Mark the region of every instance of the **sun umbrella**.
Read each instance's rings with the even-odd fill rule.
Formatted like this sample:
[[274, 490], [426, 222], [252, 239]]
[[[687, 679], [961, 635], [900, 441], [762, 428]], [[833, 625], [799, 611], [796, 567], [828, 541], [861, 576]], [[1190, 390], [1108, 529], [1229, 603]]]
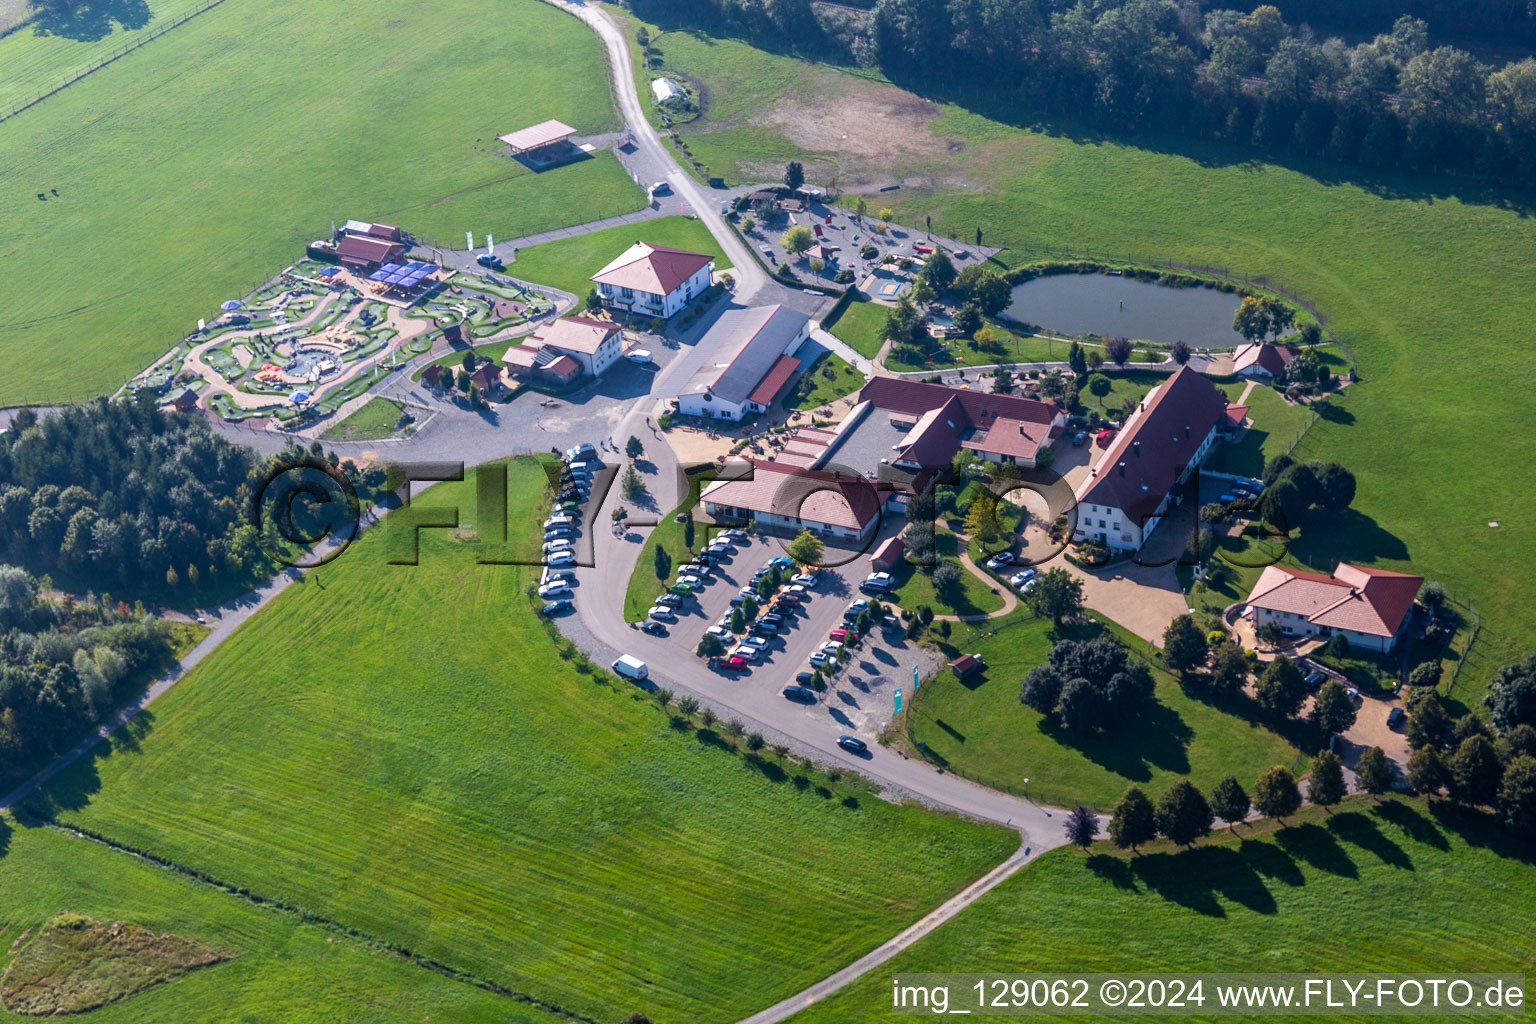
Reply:
[[228, 311], [232, 311], [241, 307], [242, 303], [240, 300], [232, 300], [234, 299], [225, 301], [221, 305], [221, 309]]

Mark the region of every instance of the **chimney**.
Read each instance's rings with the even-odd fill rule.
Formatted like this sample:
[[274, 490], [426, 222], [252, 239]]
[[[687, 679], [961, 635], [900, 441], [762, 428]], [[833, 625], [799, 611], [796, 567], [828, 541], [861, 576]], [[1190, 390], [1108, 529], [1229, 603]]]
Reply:
[[1133, 442], [1132, 448], [1135, 455], [1139, 457], [1140, 444], [1141, 444], [1139, 440]]
[[1191, 427], [1187, 424], [1184, 429], [1186, 439], [1189, 439], [1191, 435]]
[[1125, 470], [1126, 464], [1123, 460], [1118, 463], [1121, 476], [1123, 477], [1125, 474]]

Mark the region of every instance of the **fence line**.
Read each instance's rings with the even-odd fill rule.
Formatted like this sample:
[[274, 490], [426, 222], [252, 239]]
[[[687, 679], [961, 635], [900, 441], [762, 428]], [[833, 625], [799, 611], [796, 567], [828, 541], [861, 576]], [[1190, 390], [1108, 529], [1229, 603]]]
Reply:
[[197, 16], [221, 4], [225, 0], [210, 0], [208, 4], [180, 16], [152, 34], [136, 41], [111, 55], [91, 65], [49, 90], [24, 103], [14, 107], [0, 118], [1, 123], [40, 103], [82, 79], [169, 32]]

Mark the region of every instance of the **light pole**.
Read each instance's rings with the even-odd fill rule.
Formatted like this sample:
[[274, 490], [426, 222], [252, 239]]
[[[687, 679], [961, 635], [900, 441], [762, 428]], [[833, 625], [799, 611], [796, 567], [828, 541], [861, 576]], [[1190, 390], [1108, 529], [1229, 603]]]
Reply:
[[1028, 797], [1027, 789], [1029, 782], [1028, 776], [1023, 779], [1025, 789], [1024, 794], [1027, 801]]

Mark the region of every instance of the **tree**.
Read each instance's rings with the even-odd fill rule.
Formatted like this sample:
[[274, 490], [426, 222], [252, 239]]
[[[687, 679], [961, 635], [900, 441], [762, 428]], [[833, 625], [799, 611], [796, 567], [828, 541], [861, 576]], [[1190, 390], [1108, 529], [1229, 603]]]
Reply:
[[730, 620], [730, 631], [735, 634], [740, 634], [744, 632], [746, 627], [746, 617], [741, 606], [732, 609]]
[[1229, 775], [1217, 783], [1212, 792], [1210, 802], [1213, 813], [1227, 823], [1229, 828], [1247, 817], [1251, 806], [1249, 797], [1236, 778]]
[[866, 197], [861, 195], [856, 198], [855, 203], [855, 212], [856, 216], [861, 223], [867, 214], [868, 210], [868, 203]]
[[1381, 747], [1373, 746], [1362, 752], [1355, 766], [1356, 779], [1360, 788], [1374, 797], [1378, 797], [1390, 790], [1393, 782], [1393, 775], [1384, 752]]
[[1098, 349], [1092, 349], [1087, 352], [1087, 366], [1091, 373], [1100, 369], [1103, 365], [1105, 361], [1103, 353]]
[[759, 602], [752, 596], [748, 595], [743, 597], [743, 599], [740, 609], [747, 620], [755, 620], [760, 609]]
[[958, 564], [953, 561], [944, 560], [934, 570], [931, 576], [933, 588], [939, 594], [949, 603], [953, 604], [953, 598], [957, 597], [963, 582], [964, 572]]
[[824, 544], [815, 534], [808, 530], [802, 530], [790, 543], [787, 549], [788, 556], [802, 567], [811, 567], [819, 565], [824, 553]]
[[1251, 343], [1266, 338], [1270, 330], [1270, 319], [1268, 307], [1262, 297], [1251, 295], [1244, 297], [1234, 314], [1233, 329]]
[[1260, 814], [1279, 820], [1283, 823], [1283, 819], [1295, 813], [1301, 804], [1301, 796], [1294, 777], [1284, 766], [1274, 766], [1262, 772], [1256, 783], [1253, 802]]
[[766, 741], [760, 732], [752, 731], [747, 734], [745, 744], [748, 750], [755, 753], [759, 751], [766, 745]]
[[1502, 732], [1515, 728], [1522, 724], [1536, 726], [1536, 651], [1518, 662], [1501, 667], [1496, 673], [1484, 698], [1484, 705], [1495, 728]]
[[982, 326], [984, 322], [979, 307], [971, 302], [965, 302], [956, 312], [953, 319], [954, 327], [964, 336], [973, 337]]
[[1182, 676], [1205, 664], [1208, 653], [1208, 642], [1205, 634], [1194, 621], [1190, 614], [1177, 616], [1166, 628], [1163, 637], [1164, 655], [1169, 667]]
[[694, 547], [696, 532], [695, 522], [691, 512], [685, 513], [684, 528], [684, 546], [691, 551]]
[[1031, 602], [1036, 615], [1050, 618], [1058, 626], [1065, 617], [1079, 613], [1084, 605], [1082, 581], [1061, 568], [1053, 568], [1037, 578], [1036, 584], [1031, 593]]
[[982, 495], [973, 500], [965, 518], [965, 531], [970, 536], [985, 541], [993, 539], [1003, 531], [1004, 525], [998, 509], [998, 501], [987, 495]]
[[1099, 401], [1101, 408], [1103, 407], [1103, 400], [1111, 391], [1114, 386], [1108, 377], [1099, 373], [1093, 373], [1088, 380], [1088, 389]]
[[456, 385], [458, 390], [467, 394], [472, 383], [468, 372], [461, 368], [457, 371], [456, 378]]
[[653, 551], [653, 567], [656, 579], [664, 581], [669, 577], [672, 565], [672, 556], [664, 546], [657, 544]]
[[1113, 337], [1106, 340], [1104, 347], [1105, 353], [1109, 360], [1122, 367], [1128, 362], [1133, 353], [1133, 346], [1130, 340], [1124, 337]]
[[972, 449], [961, 448], [955, 452], [951, 460], [951, 467], [955, 474], [963, 478], [968, 476], [973, 467], [979, 462], [979, 458]]
[[1311, 721], [1327, 734], [1341, 733], [1351, 727], [1356, 719], [1357, 712], [1353, 701], [1341, 684], [1331, 679], [1322, 684], [1315, 697], [1310, 714]]
[[1013, 374], [1005, 367], [999, 366], [991, 372], [992, 382], [992, 393], [997, 394], [1010, 395], [1015, 389]]
[[1474, 735], [1467, 738], [1447, 760], [1447, 765], [1451, 795], [1460, 802], [1478, 806], [1494, 804], [1503, 774], [1493, 744], [1484, 736]]
[[726, 722], [724, 730], [727, 734], [733, 738], [741, 738], [747, 731], [745, 725], [738, 719], [731, 719]]
[[1189, 846], [1195, 839], [1210, 834], [1215, 815], [1203, 795], [1188, 779], [1181, 779], [1165, 792], [1157, 805], [1156, 820], [1158, 832], [1180, 846]]
[[877, 214], [878, 219], [885, 222], [891, 221], [894, 216], [894, 211], [889, 207], [882, 207]]
[[621, 489], [624, 499], [634, 501], [646, 494], [647, 488], [643, 479], [634, 468], [633, 465], [629, 465], [622, 476], [621, 481]]
[[1316, 503], [1330, 512], [1338, 513], [1348, 508], [1354, 499], [1356, 491], [1356, 482], [1354, 477], [1348, 470], [1336, 463], [1328, 463], [1314, 473], [1317, 484]]
[[792, 191], [798, 191], [804, 183], [805, 179], [802, 164], [797, 161], [791, 161], [786, 164], [782, 182]]
[[1448, 775], [1445, 764], [1438, 751], [1427, 746], [1416, 749], [1410, 757], [1407, 769], [1408, 781], [1415, 791], [1428, 797], [1435, 797], [1447, 783]]
[[1189, 345], [1181, 340], [1173, 343], [1170, 349], [1170, 354], [1176, 364], [1181, 365], [1187, 364], [1193, 353]]
[[1077, 341], [1073, 341], [1070, 346], [1068, 354], [1068, 361], [1070, 369], [1076, 377], [1081, 378], [1087, 374], [1086, 356], [1082, 347]]
[[1410, 689], [1431, 688], [1437, 687], [1440, 681], [1442, 673], [1442, 665], [1437, 661], [1426, 661], [1416, 666], [1410, 671], [1408, 681]]
[[586, 297], [585, 303], [585, 307], [588, 312], [595, 313], [600, 312], [603, 308], [603, 302], [601, 297], [595, 287], [590, 289]]
[[1497, 796], [1497, 807], [1506, 824], [1513, 830], [1528, 834], [1536, 831], [1536, 759], [1528, 755], [1514, 757], [1506, 766]]
[[948, 253], [941, 247], [935, 247], [934, 252], [925, 260], [918, 277], [925, 281], [937, 292], [941, 292], [949, 288], [957, 280], [957, 271]]
[[1309, 781], [1308, 794], [1311, 802], [1326, 809], [1336, 806], [1348, 792], [1340, 760], [1331, 750], [1326, 750], [1317, 755]]
[[689, 695], [677, 699], [676, 708], [686, 717], [690, 717], [698, 711], [700, 704], [697, 698]]
[[1229, 642], [1223, 642], [1215, 645], [1210, 658], [1212, 686], [1219, 692], [1230, 694], [1237, 693], [1246, 681], [1249, 673], [1248, 659], [1237, 645]]
[[1133, 786], [1127, 790], [1115, 806], [1109, 826], [1109, 833], [1112, 843], [1118, 848], [1135, 850], [1141, 845], [1152, 840], [1157, 834], [1156, 812], [1151, 802], [1139, 788]]
[[964, 300], [976, 304], [984, 315], [995, 315], [1006, 309], [1011, 301], [1011, 287], [1001, 275], [981, 264], [970, 264], [958, 273], [951, 290]]
[[1080, 804], [1070, 810], [1065, 823], [1065, 832], [1068, 842], [1086, 851], [1098, 834], [1099, 829], [1096, 815], [1088, 808]]
[[725, 652], [724, 642], [713, 634], [706, 633], [701, 638], [695, 651], [699, 656], [708, 658], [722, 656]]
[[1104, 691], [1087, 678], [1075, 677], [1067, 680], [1062, 689], [1059, 700], [1060, 721], [1068, 730], [1083, 734], [1090, 734], [1102, 729], [1106, 720], [1106, 699]]
[[1263, 672], [1255, 687], [1255, 697], [1258, 703], [1275, 718], [1282, 719], [1290, 717], [1298, 711], [1306, 696], [1305, 679], [1293, 661], [1284, 655], [1278, 655]]
[[810, 228], [805, 225], [794, 225], [781, 238], [780, 243], [783, 248], [797, 257], [809, 250], [815, 243], [815, 238]]
[[1065, 682], [1059, 671], [1050, 664], [1036, 665], [1025, 675], [1020, 687], [1020, 702], [1044, 715], [1049, 715], [1055, 711]]
[[632, 459], [638, 459], [644, 452], [644, 447], [643, 443], [638, 436], [631, 435], [626, 443], [625, 452], [628, 458]]
[[1430, 690], [1423, 697], [1413, 701], [1405, 725], [1405, 734], [1410, 747], [1415, 750], [1425, 748], [1436, 749], [1442, 744], [1450, 721], [1436, 693]]

